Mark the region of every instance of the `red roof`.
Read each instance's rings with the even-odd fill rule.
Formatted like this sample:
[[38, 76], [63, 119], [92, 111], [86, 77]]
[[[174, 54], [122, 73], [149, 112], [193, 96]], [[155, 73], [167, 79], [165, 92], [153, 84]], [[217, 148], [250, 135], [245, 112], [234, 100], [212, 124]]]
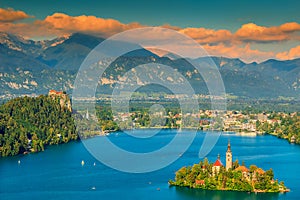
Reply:
[[240, 166], [234, 170], [238, 171], [247, 172], [249, 171], [247, 167], [244, 166]]
[[218, 159], [217, 159], [213, 166], [223, 166], [222, 162]]
[[263, 169], [259, 168], [254, 171], [260, 174], [264, 174], [265, 173]]
[[54, 93], [58, 95], [60, 94], [64, 94], [63, 93], [62, 91], [51, 90], [48, 92], [53, 93]]
[[204, 185], [205, 183], [205, 181], [203, 180], [197, 180], [194, 182], [198, 185]]

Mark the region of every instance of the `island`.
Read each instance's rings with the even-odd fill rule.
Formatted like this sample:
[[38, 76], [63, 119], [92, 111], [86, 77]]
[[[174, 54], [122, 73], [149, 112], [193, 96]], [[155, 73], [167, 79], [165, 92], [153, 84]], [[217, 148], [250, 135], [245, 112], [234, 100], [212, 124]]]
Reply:
[[177, 171], [175, 176], [175, 180], [169, 180], [169, 186], [176, 186], [193, 188], [197, 188], [207, 190], [239, 191], [248, 192], [274, 192], [276, 193], [281, 192], [283, 193], [291, 191], [285, 186], [283, 181], [274, 180], [274, 174], [272, 169], [266, 171], [252, 164], [248, 169], [244, 163], [240, 166], [238, 160], [232, 163], [232, 154], [230, 142], [228, 144], [226, 155], [226, 165], [224, 166], [221, 161], [219, 154], [215, 163], [209, 163], [208, 159], [206, 158], [193, 166], [183, 167]]

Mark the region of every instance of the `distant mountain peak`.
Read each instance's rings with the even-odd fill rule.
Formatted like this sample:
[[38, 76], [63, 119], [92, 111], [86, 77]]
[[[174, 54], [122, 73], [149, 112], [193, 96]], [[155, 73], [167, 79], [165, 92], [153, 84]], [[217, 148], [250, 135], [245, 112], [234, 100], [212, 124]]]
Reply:
[[[91, 51], [95, 47], [106, 39], [81, 33], [75, 33], [71, 35], [60, 37], [50, 40], [34, 41], [8, 33], [0, 32], [0, 91], [3, 93], [20, 92], [31, 92], [35, 90], [43, 91], [49, 89], [50, 84], [52, 88], [58, 87], [58, 84], [66, 83], [71, 88], [76, 73], [82, 62]], [[281, 61], [272, 59], [261, 63], [245, 63], [237, 58], [231, 58], [211, 56], [209, 58], [213, 60], [219, 69], [225, 84], [227, 92], [239, 96], [274, 96], [278, 95], [285, 96], [299, 96], [300, 86], [300, 59]], [[130, 45], [134, 49], [139, 49], [121, 56], [115, 62], [116, 68], [109, 72], [109, 77], [118, 77], [119, 74], [127, 71], [130, 67], [155, 61], [159, 63], [174, 67], [196, 85], [197, 92], [201, 92], [206, 91], [205, 84], [201, 85], [203, 80], [200, 75], [196, 72], [189, 62], [190, 58], [181, 58], [177, 55], [169, 52], [156, 52], [151, 49], [146, 49], [137, 44], [129, 43], [122, 41], [114, 41], [111, 48], [121, 48], [125, 45]], [[207, 60], [208, 56], [192, 60], [200, 65]], [[108, 85], [107, 90], [112, 87]]]
[[23, 46], [25, 45], [29, 45], [34, 42], [33, 41], [24, 39], [23, 37], [17, 35], [9, 34], [11, 33], [0, 32], [0, 44], [1, 44], [13, 50], [19, 51], [23, 51]]
[[58, 37], [51, 40], [45, 40], [37, 41], [36, 44], [41, 45], [42, 49], [44, 50], [50, 47], [54, 47], [60, 44], [61, 44], [67, 40], [72, 35], [66, 35], [64, 36]]

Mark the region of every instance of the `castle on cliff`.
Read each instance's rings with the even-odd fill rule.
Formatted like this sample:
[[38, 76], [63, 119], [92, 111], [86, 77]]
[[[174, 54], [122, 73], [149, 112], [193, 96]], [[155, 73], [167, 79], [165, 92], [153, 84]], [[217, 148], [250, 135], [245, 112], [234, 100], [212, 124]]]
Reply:
[[52, 98], [53, 99], [57, 98], [58, 100], [59, 98], [59, 101], [61, 108], [65, 108], [69, 110], [71, 112], [72, 112], [71, 101], [67, 94], [66, 93], [62, 91], [50, 90], [48, 94], [48, 96]]

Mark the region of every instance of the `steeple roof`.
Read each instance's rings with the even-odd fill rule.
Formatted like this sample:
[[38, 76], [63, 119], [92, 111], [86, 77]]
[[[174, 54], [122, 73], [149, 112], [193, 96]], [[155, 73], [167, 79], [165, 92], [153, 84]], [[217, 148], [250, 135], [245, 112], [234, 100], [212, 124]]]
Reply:
[[221, 161], [222, 160], [217, 159], [213, 166], [223, 166], [223, 165]]
[[228, 140], [227, 152], [231, 152], [231, 149], [230, 140]]
[[220, 159], [220, 155], [218, 153], [218, 158], [214, 164], [213, 166], [223, 166], [223, 165]]

